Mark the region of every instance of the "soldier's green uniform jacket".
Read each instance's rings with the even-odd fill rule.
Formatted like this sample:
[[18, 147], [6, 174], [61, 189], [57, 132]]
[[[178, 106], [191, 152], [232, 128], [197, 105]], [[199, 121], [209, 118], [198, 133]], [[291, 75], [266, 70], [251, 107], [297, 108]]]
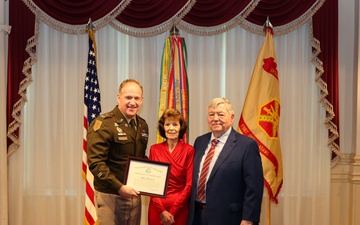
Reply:
[[126, 119], [117, 106], [112, 111], [101, 115], [93, 121], [88, 129], [87, 138], [87, 149], [88, 165], [90, 170], [94, 176], [94, 186], [95, 190], [106, 193], [118, 194], [118, 190], [123, 186], [124, 178], [128, 156], [133, 156], [142, 158], [146, 158], [145, 152], [147, 147], [149, 130], [146, 121], [138, 115], [136, 117], [137, 125], [137, 129], [136, 133], [128, 124]]

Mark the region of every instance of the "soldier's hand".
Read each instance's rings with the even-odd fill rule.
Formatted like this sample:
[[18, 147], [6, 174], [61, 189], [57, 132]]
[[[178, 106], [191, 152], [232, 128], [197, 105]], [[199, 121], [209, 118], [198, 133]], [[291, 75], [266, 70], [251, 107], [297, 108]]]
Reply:
[[131, 187], [126, 185], [123, 185], [119, 190], [118, 192], [120, 196], [125, 198], [138, 197], [140, 193], [139, 191], [135, 190]]

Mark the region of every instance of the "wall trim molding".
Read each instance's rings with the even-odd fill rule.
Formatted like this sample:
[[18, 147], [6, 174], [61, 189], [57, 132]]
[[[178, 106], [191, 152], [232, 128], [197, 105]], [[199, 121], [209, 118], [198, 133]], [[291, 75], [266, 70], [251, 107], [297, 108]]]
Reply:
[[354, 154], [350, 155], [351, 163], [350, 163], [349, 180], [350, 182], [357, 185], [360, 185], [360, 155], [357, 155]]
[[352, 162], [351, 155], [349, 154], [342, 154], [342, 155], [339, 161], [335, 166], [331, 168], [331, 182], [338, 182], [342, 183], [343, 182], [348, 183], [350, 179], [350, 174]]

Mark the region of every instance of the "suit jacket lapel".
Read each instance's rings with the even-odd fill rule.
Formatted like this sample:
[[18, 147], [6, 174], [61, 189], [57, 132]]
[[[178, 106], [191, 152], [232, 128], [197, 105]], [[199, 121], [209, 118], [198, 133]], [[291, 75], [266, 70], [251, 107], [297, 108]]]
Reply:
[[216, 162], [211, 172], [208, 180], [209, 180], [215, 175], [217, 171], [221, 166], [229, 155], [236, 145], [235, 131], [232, 129], [226, 142], [222, 149]]

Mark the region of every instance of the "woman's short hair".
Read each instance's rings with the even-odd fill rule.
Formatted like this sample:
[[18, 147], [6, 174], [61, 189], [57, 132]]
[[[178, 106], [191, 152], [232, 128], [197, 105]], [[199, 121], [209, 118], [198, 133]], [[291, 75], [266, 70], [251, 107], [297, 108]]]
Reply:
[[163, 138], [167, 138], [166, 137], [164, 126], [165, 120], [168, 118], [173, 118], [179, 120], [180, 125], [179, 138], [180, 139], [182, 139], [183, 135], [186, 133], [188, 125], [181, 113], [176, 109], [171, 108], [167, 108], [169, 109], [166, 109], [160, 118], [158, 122], [158, 129], [160, 134]]

